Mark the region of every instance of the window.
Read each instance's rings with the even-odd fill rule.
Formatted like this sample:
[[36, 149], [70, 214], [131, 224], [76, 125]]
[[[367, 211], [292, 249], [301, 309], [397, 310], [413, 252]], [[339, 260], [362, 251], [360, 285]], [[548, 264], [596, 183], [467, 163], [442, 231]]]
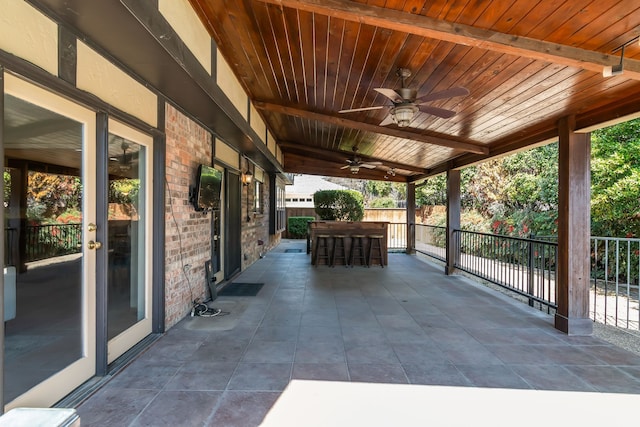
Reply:
[[285, 182], [274, 175], [270, 175], [270, 201], [269, 210], [270, 214], [269, 223], [270, 225], [269, 230], [270, 234], [275, 234], [286, 229], [286, 214], [285, 201], [291, 201], [291, 199], [285, 197]]
[[255, 213], [263, 214], [263, 205], [262, 201], [263, 193], [263, 183], [259, 181], [255, 180], [257, 181], [254, 181], [254, 207], [253, 209]]

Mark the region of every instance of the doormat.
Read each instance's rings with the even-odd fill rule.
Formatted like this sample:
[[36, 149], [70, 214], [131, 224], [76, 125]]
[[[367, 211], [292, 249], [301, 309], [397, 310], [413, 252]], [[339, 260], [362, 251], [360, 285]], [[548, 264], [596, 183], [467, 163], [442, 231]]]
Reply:
[[265, 283], [231, 283], [216, 294], [219, 296], [256, 296], [261, 289]]
[[301, 253], [302, 251], [302, 249], [285, 249], [284, 253]]

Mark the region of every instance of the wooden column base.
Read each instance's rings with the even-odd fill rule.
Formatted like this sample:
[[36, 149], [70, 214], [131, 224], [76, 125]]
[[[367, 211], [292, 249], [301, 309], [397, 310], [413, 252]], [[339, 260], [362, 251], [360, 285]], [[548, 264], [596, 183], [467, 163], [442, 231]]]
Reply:
[[560, 314], [556, 313], [555, 318], [555, 328], [569, 335], [574, 336], [591, 336], [593, 333], [593, 321], [588, 318], [568, 318]]

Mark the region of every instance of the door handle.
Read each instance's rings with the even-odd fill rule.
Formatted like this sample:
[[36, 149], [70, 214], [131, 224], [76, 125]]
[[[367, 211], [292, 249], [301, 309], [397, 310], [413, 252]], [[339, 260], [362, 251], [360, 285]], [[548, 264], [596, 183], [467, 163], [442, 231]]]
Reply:
[[101, 249], [102, 245], [102, 243], [97, 241], [90, 240], [88, 243], [88, 248], [91, 250], [96, 250]]

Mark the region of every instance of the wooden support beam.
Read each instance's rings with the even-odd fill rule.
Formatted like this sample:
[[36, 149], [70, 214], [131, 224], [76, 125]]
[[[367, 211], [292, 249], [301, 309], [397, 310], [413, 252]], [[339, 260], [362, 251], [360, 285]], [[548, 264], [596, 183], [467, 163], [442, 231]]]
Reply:
[[590, 133], [582, 134], [575, 133], [575, 117], [564, 117], [559, 122], [559, 171], [558, 194], [558, 259], [556, 284], [557, 288], [557, 308], [554, 327], [570, 335], [592, 335], [593, 322], [589, 317], [590, 263]]
[[386, 135], [394, 137], [417, 141], [426, 143], [478, 154], [489, 154], [489, 149], [484, 146], [458, 141], [432, 137], [426, 135], [365, 123], [333, 116], [318, 113], [293, 107], [264, 102], [256, 101], [254, 104], [255, 108], [273, 112], [302, 118], [312, 120], [316, 120], [335, 125], [358, 130]]
[[[283, 151], [295, 151], [308, 154], [324, 156], [328, 155], [332, 158], [331, 160], [338, 162], [344, 162], [345, 159], [353, 157], [353, 152], [349, 153], [344, 151], [329, 150], [302, 144], [287, 142], [281, 142], [278, 144]], [[424, 174], [429, 173], [427, 169], [416, 166], [399, 163], [369, 156], [365, 156], [358, 153], [357, 155], [364, 161], [378, 161], [382, 162], [384, 166], [391, 168], [400, 169]]]
[[[582, 49], [566, 45], [504, 33], [446, 21], [420, 15], [344, 0], [258, 0], [267, 3], [297, 9], [382, 28], [484, 49], [587, 70], [602, 73], [604, 66], [611, 66], [619, 63], [621, 57], [604, 53]], [[640, 60], [624, 59], [624, 76], [640, 81]]]
[[446, 259], [445, 274], [450, 275], [455, 272], [455, 260], [458, 253], [457, 246], [455, 239], [454, 230], [459, 230], [461, 227], [461, 174], [460, 170], [449, 170], [447, 174], [447, 215], [446, 244]]

